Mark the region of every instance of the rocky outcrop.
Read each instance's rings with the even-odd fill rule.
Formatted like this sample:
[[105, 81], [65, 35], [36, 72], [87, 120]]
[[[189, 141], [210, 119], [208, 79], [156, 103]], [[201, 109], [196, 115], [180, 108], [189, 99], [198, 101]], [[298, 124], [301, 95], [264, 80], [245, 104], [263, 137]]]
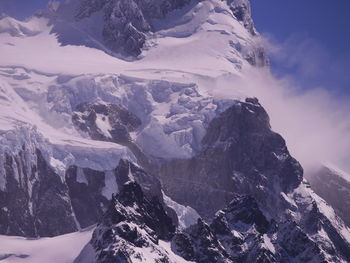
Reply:
[[[58, 175], [53, 167], [48, 162], [39, 149], [35, 148], [32, 143], [28, 148], [25, 144], [17, 154], [6, 153], [0, 156], [0, 160], [4, 167], [0, 177], [4, 176], [4, 182], [1, 181], [0, 190], [0, 234], [36, 237], [56, 236], [76, 231], [80, 228], [85, 228], [98, 222], [109, 206], [113, 193], [117, 193], [119, 186], [130, 180], [134, 180], [139, 183], [149, 198], [157, 197], [163, 202], [160, 183], [158, 179], [148, 174], [138, 166], [129, 161], [121, 159], [115, 169], [108, 171], [100, 171], [88, 168], [79, 167], [75, 165], [70, 166], [66, 171], [64, 176]], [[172, 216], [177, 217], [172, 210], [168, 209]]]
[[[217, 213], [210, 224], [205, 223], [200, 219], [197, 224], [187, 229], [183, 232], [177, 232], [172, 241], [172, 246], [174, 251], [189, 261], [202, 262], [292, 262], [341, 262], [341, 257], [337, 256], [344, 252], [340, 248], [336, 249], [329, 247], [326, 253], [324, 245], [321, 241], [316, 242], [310, 238], [308, 234], [298, 226], [298, 224], [292, 221], [287, 221], [278, 223], [272, 219], [268, 219], [258, 205], [254, 198], [247, 196], [237, 196], [227, 207]], [[322, 216], [318, 216], [316, 220], [323, 220]], [[327, 258], [327, 252], [332, 256]]]
[[[101, 172], [86, 168], [82, 168], [75, 166], [71, 166], [66, 172], [65, 177], [69, 191], [69, 195], [76, 218], [81, 228], [85, 228], [94, 224], [100, 220], [104, 212], [106, 211], [110, 201], [110, 197], [103, 193], [106, 186], [106, 178], [105, 172]], [[112, 181], [109, 182], [112, 193], [118, 191], [115, 177], [114, 179], [114, 185]]]
[[203, 148], [198, 155], [190, 159], [164, 161], [160, 167], [160, 177], [166, 193], [177, 202], [191, 206], [206, 218], [210, 217], [219, 209], [228, 204], [237, 193], [251, 195], [262, 201], [272, 215], [281, 205], [275, 195], [277, 189], [286, 193], [290, 192], [298, 186], [302, 180], [303, 171], [300, 165], [289, 153], [282, 137], [270, 130], [269, 118], [266, 112], [256, 99], [247, 99], [246, 102], [237, 102], [217, 117], [211, 121], [202, 142]]
[[350, 210], [348, 209], [350, 206], [350, 181], [345, 179], [347, 175], [342, 173], [341, 171], [337, 171], [331, 168], [324, 166], [317, 171], [312, 174], [308, 174], [307, 177], [310, 183], [313, 190], [328, 203], [334, 208], [337, 213], [344, 221], [350, 227]]
[[150, 257], [155, 257], [154, 262], [173, 262], [158, 243], [160, 239], [169, 240], [174, 233], [175, 229], [171, 219], [166, 213], [161, 203], [157, 198], [148, 199], [143, 193], [140, 186], [134, 182], [127, 182], [122, 187], [121, 191], [113, 197], [110, 207], [104, 216], [101, 222], [94, 231], [92, 239], [90, 243], [94, 249], [96, 262], [133, 262], [137, 259], [142, 262], [153, 262]]
[[273, 224], [268, 221], [258, 207], [254, 199], [247, 196], [237, 196], [226, 208], [216, 214], [211, 224], [207, 224], [203, 220], [199, 219], [197, 224], [187, 229], [182, 233], [177, 233], [172, 241], [173, 249], [187, 260], [204, 263], [205, 262], [277, 262], [277, 255], [272, 244], [265, 244], [266, 240], [269, 240], [266, 233], [273, 228]]
[[[196, 224], [184, 230], [175, 230], [170, 218], [166, 213], [162, 205], [156, 198], [150, 199], [144, 196], [140, 186], [134, 182], [126, 182], [118, 195], [113, 197], [112, 204], [95, 230], [91, 241], [78, 258], [82, 263], [87, 255], [96, 262], [180, 262], [172, 257], [174, 253], [187, 261], [202, 263], [216, 262], [227, 263], [239, 262], [243, 263], [256, 262], [266, 263], [289, 262], [311, 263], [316, 262], [342, 262], [340, 255], [346, 255], [346, 250], [338, 246], [334, 247], [320, 240], [315, 241], [294, 221], [277, 222], [273, 219], [267, 218], [255, 199], [250, 196], [236, 196], [227, 207], [217, 212], [211, 223], [207, 223], [200, 218]], [[319, 213], [313, 215], [315, 220], [320, 222], [320, 226], [326, 222], [321, 223], [325, 218]], [[85, 252], [88, 248], [93, 250], [92, 255]], [[169, 242], [168, 249], [163, 245]]]
[[[76, 231], [77, 227], [75, 223], [66, 185], [58, 174], [48, 165], [41, 152], [37, 149], [33, 152], [24, 145], [22, 149], [17, 155], [5, 153], [5, 174], [6, 182], [4, 189], [0, 190], [0, 234], [15, 235], [31, 237], [44, 236], [54, 236], [71, 232]], [[27, 160], [34, 159], [33, 163]]]
[[112, 104], [86, 103], [82, 103], [77, 105], [72, 117], [73, 123], [77, 129], [88, 134], [92, 139], [96, 140], [109, 141], [124, 144], [131, 141], [130, 133], [136, 130], [141, 124], [141, 120], [136, 116], [120, 105]]
[[[53, 26], [52, 31], [63, 45], [84, 45], [95, 48], [101, 49], [107, 53], [128, 60], [133, 60], [141, 55], [142, 51], [150, 48], [157, 42], [157, 38], [162, 37], [162, 27], [159, 27], [159, 21], [164, 20], [164, 24], [168, 24], [166, 15], [183, 7], [185, 11], [187, 7], [191, 8], [201, 5], [201, 1], [179, 0], [106, 0], [99, 1], [93, 0], [73, 0], [46, 11], [42, 15], [47, 16]], [[254, 42], [258, 34], [255, 29], [251, 14], [250, 2], [247, 0], [226, 0], [224, 4], [219, 4], [222, 7], [215, 8], [215, 12], [221, 10], [224, 6], [225, 12], [229, 19], [235, 19], [241, 23], [246, 29]], [[264, 67], [269, 64], [268, 59], [263, 47], [257, 42], [246, 49], [247, 42], [237, 43], [233, 45], [234, 51], [241, 53], [243, 58], [253, 66]], [[174, 25], [181, 24], [189, 18], [179, 16], [174, 23]], [[189, 12], [186, 16], [191, 16], [198, 11]], [[232, 59], [233, 64], [237, 59]], [[209, 3], [212, 5], [217, 3]]]
[[249, 0], [228, 0], [228, 2], [233, 13], [233, 14], [237, 19], [237, 20], [242, 22], [244, 26], [253, 36], [257, 35], [257, 33], [254, 27], [254, 25], [251, 12], [251, 8]]
[[103, 11], [104, 21], [102, 32], [103, 39], [105, 43], [112, 51], [138, 57], [146, 41], [146, 34], [152, 31], [151, 19], [162, 18], [169, 12], [173, 10], [181, 7], [190, 2], [189, 0], [153, 0], [149, 1], [137, 0], [106, 0], [102, 1], [90, 0], [83, 0], [75, 16], [78, 21], [85, 18], [96, 12]]
[[134, 114], [129, 111], [124, 107], [120, 105], [114, 104], [87, 103], [85, 102], [77, 105], [72, 117], [72, 121], [77, 130], [88, 135], [92, 140], [108, 141], [127, 146], [137, 159], [139, 164], [148, 171], [152, 171], [152, 168], [148, 158], [139, 146], [135, 143], [131, 137], [131, 132], [136, 132], [137, 130], [142, 124], [141, 120]]
[[69, 195], [76, 218], [81, 228], [85, 228], [98, 222], [109, 207], [112, 194], [119, 192], [119, 187], [131, 180], [136, 181], [142, 188], [144, 193], [150, 198], [156, 197], [163, 201], [162, 196], [160, 183], [158, 179], [148, 174], [142, 169], [131, 162], [122, 159], [114, 170], [102, 172], [87, 168], [83, 168], [72, 166], [68, 169], [65, 176], [69, 191]]
[[[198, 155], [190, 159], [163, 161], [160, 165], [160, 176], [166, 193], [176, 201], [193, 207], [209, 222], [214, 214], [216, 215], [210, 225], [199, 223], [192, 232], [183, 233], [177, 238], [184, 242], [196, 244], [191, 237], [196, 236], [206, 244], [221, 244], [206, 255], [196, 253], [196, 245], [189, 248], [180, 245], [178, 252], [199, 262], [211, 262], [211, 256], [218, 262], [289, 262], [295, 260], [299, 262], [340, 262], [345, 259], [349, 261], [350, 242], [342, 233], [347, 231], [343, 223], [321, 199], [308, 190], [310, 186], [303, 182], [303, 171], [300, 165], [289, 153], [282, 137], [271, 130], [268, 115], [255, 98], [249, 98], [244, 102], [237, 102], [211, 121], [202, 142], [204, 146]], [[221, 246], [230, 251], [228, 256], [221, 252]], [[197, 231], [206, 233], [204, 240]], [[221, 212], [216, 213], [215, 208], [224, 208]], [[203, 251], [206, 245], [202, 245], [197, 251]], [[243, 196], [236, 198], [237, 193]], [[249, 250], [244, 249], [250, 245]]]

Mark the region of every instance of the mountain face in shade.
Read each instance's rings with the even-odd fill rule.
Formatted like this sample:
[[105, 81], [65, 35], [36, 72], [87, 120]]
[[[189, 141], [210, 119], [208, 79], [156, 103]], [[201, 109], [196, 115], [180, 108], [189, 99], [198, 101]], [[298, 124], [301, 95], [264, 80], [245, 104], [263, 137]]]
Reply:
[[[75, 0], [53, 8], [53, 14], [48, 14], [54, 25], [54, 30], [62, 40], [63, 44], [71, 44], [67, 37], [71, 36], [72, 33], [67, 33], [66, 28], [62, 28], [62, 22], [60, 21], [63, 17], [65, 23], [70, 20], [72, 29], [91, 20], [96, 23], [96, 17], [99, 17], [99, 24], [96, 28], [95, 34], [85, 33], [89, 34], [91, 45], [95, 45], [91, 42], [101, 41], [104, 46], [111, 51], [129, 56], [137, 56], [141, 54], [143, 49], [146, 44], [146, 40], [161, 28], [161, 21], [169, 12], [177, 10], [187, 6], [196, 4], [196, 1], [184, 0], [155, 0], [151, 1], [135, 0], [130, 1], [122, 0], [105, 0], [101, 1], [91, 0]], [[250, 3], [247, 1], [226, 1], [232, 13], [238, 21], [242, 22], [244, 26], [253, 37], [257, 34], [251, 16]], [[265, 63], [265, 55], [261, 53], [261, 63]]]
[[307, 177], [314, 191], [331, 205], [335, 209], [337, 213], [344, 221], [349, 227], [350, 224], [350, 214], [348, 208], [350, 204], [350, 187], [349, 176], [344, 172], [331, 166], [325, 165], [315, 172]]
[[[0, 18], [0, 232], [0, 242], [6, 239], [6, 247], [0, 251], [0, 257], [41, 263], [49, 261], [82, 263], [95, 262], [232, 262], [350, 262], [350, 231], [338, 214], [346, 221], [346, 212], [334, 196], [325, 194], [329, 186], [335, 192], [346, 190], [346, 183], [324, 171], [320, 177], [333, 182], [327, 186], [310, 181], [315, 193], [303, 176], [303, 168], [290, 154], [283, 138], [271, 129], [269, 116], [255, 94], [244, 85], [256, 74], [269, 74], [267, 57], [253, 23], [249, 2], [244, 0], [206, 0], [202, 1], [162, 0], [114, 0], [96, 1], [73, 0], [63, 3], [52, 2], [46, 10], [39, 12], [27, 21], [19, 21], [6, 16]], [[45, 253], [32, 248], [33, 243], [44, 245]], [[60, 240], [65, 240], [69, 244], [79, 243], [79, 247], [65, 247]], [[61, 248], [60, 257], [46, 258]], [[34, 242], [13, 236], [39, 238]], [[321, 195], [335, 210], [322, 199], [317, 194]]]
[[237, 102], [232, 106], [211, 121], [202, 142], [202, 151], [190, 159], [175, 159], [161, 164], [160, 171], [162, 184], [166, 192], [176, 201], [187, 204], [193, 207], [205, 218], [209, 218], [220, 208], [224, 207], [236, 193], [251, 194], [263, 202], [269, 214], [274, 215], [277, 207], [283, 210], [286, 204], [281, 195], [290, 193], [299, 186], [302, 180], [303, 171], [299, 163], [291, 157], [281, 136], [271, 131], [268, 116], [257, 100], [249, 98], [244, 102]]
[[[186, 229], [176, 231], [170, 217], [167, 216], [162, 204], [155, 199], [149, 199], [144, 196], [140, 187], [137, 183], [127, 182], [122, 188], [120, 193], [114, 197], [110, 207], [94, 231], [92, 239], [77, 258], [77, 262], [133, 262], [139, 261], [144, 262], [278, 262], [341, 262], [341, 258], [335, 255], [344, 252], [346, 256], [349, 247], [338, 240], [337, 248], [328, 247], [328, 243], [316, 242], [294, 221], [277, 222], [273, 219], [267, 219], [255, 199], [250, 196], [236, 196], [224, 209], [217, 212], [210, 224], [200, 219], [195, 224]], [[312, 224], [316, 223], [321, 228], [330, 223], [323, 215], [315, 211]], [[330, 254], [324, 252], [327, 247]], [[93, 258], [93, 261], [87, 261], [87, 258]], [[332, 229], [327, 229], [331, 234]], [[176, 258], [173, 253], [178, 257], [183, 259]], [[319, 209], [314, 205], [314, 209]]]

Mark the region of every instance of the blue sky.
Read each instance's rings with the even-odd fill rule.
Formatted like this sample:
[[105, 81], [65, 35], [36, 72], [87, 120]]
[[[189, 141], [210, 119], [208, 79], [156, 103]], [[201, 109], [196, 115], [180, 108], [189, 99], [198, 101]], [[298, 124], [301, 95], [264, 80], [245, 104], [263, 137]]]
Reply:
[[[268, 49], [270, 54], [272, 72], [278, 77], [290, 77], [302, 88], [324, 88], [337, 94], [350, 96], [350, 18], [348, 14], [350, 10], [350, 0], [251, 0], [254, 21], [257, 28], [266, 38], [269, 42]], [[46, 6], [48, 0], [0, 0], [0, 13], [4, 12], [14, 17], [22, 19], [30, 15], [37, 10]]]
[[251, 0], [253, 16], [254, 21], [257, 28], [268, 40], [273, 48], [270, 53], [272, 72], [279, 77], [285, 76], [289, 76], [303, 88], [324, 88], [337, 94], [350, 96], [350, 18], [349, 14], [350, 8], [350, 0]]

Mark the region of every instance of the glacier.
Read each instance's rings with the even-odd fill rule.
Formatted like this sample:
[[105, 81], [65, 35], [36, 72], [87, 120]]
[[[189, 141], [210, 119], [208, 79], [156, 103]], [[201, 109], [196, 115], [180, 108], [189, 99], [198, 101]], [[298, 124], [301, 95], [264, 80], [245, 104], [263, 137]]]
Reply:
[[[0, 259], [22, 262], [47, 262], [59, 253], [66, 254], [61, 262], [106, 262], [118, 259], [128, 262], [155, 262], [162, 259], [172, 262], [253, 262], [259, 258], [265, 262], [346, 262], [350, 260], [350, 230], [332, 208], [312, 190], [303, 176], [303, 168], [289, 153], [283, 138], [271, 130], [269, 117], [252, 90], [244, 88], [254, 74], [269, 74], [268, 62], [259, 33], [255, 30], [248, 0], [218, 1], [121, 0], [115, 1], [70, 0], [63, 3], [51, 3], [48, 8], [22, 22], [8, 16], [0, 17], [0, 231], [0, 242], [9, 243], [0, 249]], [[13, 236], [39, 238], [32, 240]], [[153, 217], [160, 224], [149, 221]], [[92, 225], [93, 229], [83, 230]]]

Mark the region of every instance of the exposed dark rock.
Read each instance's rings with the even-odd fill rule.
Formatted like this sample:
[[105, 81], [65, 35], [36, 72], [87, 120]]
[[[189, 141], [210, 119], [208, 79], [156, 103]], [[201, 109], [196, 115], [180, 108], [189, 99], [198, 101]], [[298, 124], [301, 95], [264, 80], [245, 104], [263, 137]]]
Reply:
[[82, 103], [77, 106], [72, 117], [73, 124], [81, 131], [85, 132], [93, 139], [97, 140], [110, 141], [118, 143], [125, 143], [132, 140], [131, 139], [129, 132], [135, 131], [141, 124], [140, 119], [123, 107], [115, 104], [107, 104], [109, 105], [94, 103]]
[[254, 27], [254, 25], [251, 14], [251, 8], [249, 0], [229, 0], [226, 2], [228, 2], [233, 13], [233, 14], [237, 19], [237, 20], [242, 22], [243, 24], [254, 37], [257, 33]]
[[[6, 158], [5, 170], [6, 172], [6, 185], [3, 191], [0, 190], [0, 230], [2, 234], [32, 237], [43, 236], [54, 236], [67, 233], [72, 232], [77, 230], [73, 216], [68, 194], [68, 189], [62, 180], [47, 163], [38, 149], [33, 153], [28, 152], [24, 146], [23, 149], [16, 155], [5, 154]], [[34, 163], [28, 162], [28, 155], [33, 154]]]
[[[263, 234], [258, 231], [260, 224], [264, 225], [263, 231], [266, 232], [269, 223], [257, 206], [255, 200], [250, 197], [237, 197], [223, 210], [218, 212], [210, 225], [206, 224], [203, 220], [199, 219], [197, 224], [188, 228], [182, 232], [177, 233], [172, 240], [172, 247], [175, 252], [186, 259], [201, 263], [212, 262], [270, 262], [278, 262], [276, 258], [278, 256], [272, 251], [266, 248], [264, 244]], [[254, 214], [258, 218], [253, 218]]]
[[136, 183], [130, 181], [123, 185], [119, 194], [115, 195], [108, 210], [104, 216], [101, 223], [97, 227], [94, 232], [91, 242], [96, 254], [96, 262], [133, 262], [130, 258], [142, 258], [142, 254], [138, 253], [136, 248], [149, 249], [159, 258], [159, 262], [171, 262], [166, 254], [159, 248], [158, 243], [159, 239], [169, 240], [173, 236], [175, 229], [171, 219], [166, 213], [160, 201], [156, 198], [148, 199], [143, 193], [142, 188]]
[[[103, 193], [103, 191], [107, 184], [106, 172], [98, 171], [86, 168], [80, 168], [72, 165], [66, 172], [66, 181], [68, 186], [70, 199], [77, 219], [82, 228], [95, 224], [100, 220], [110, 204], [110, 197]], [[108, 176], [112, 176], [114, 177], [108, 180], [115, 180], [115, 189], [109, 189], [109, 191], [118, 192], [118, 187], [123, 185], [130, 180], [135, 180], [141, 187], [146, 196], [151, 199], [155, 197], [163, 202], [160, 182], [157, 178], [148, 174], [142, 169], [131, 162], [123, 159], [121, 159], [118, 165], [114, 170], [110, 172]], [[78, 173], [84, 178], [84, 182], [78, 180]]]
[[169, 12], [188, 4], [191, 0], [152, 0], [148, 1], [138, 0], [106, 0], [102, 1], [90, 0], [83, 0], [75, 16], [77, 20], [83, 19], [98, 11], [102, 11], [104, 15], [104, 22], [102, 32], [103, 39], [107, 47], [109, 47], [112, 51], [133, 56], [138, 56], [141, 52], [146, 40], [146, 34], [152, 31], [151, 19], [162, 18]]
[[177, 232], [172, 239], [172, 249], [179, 255], [185, 259], [189, 261], [195, 261], [196, 259], [196, 254], [193, 242], [191, 238], [188, 234], [181, 232]]
[[[308, 234], [301, 229], [296, 222], [290, 221], [286, 221], [277, 225], [272, 221], [267, 220], [253, 198], [246, 196], [237, 196], [226, 208], [218, 212], [209, 226], [200, 219], [196, 225], [190, 227], [182, 232], [177, 232], [172, 240], [172, 247], [175, 252], [187, 260], [198, 262], [239, 262], [243, 263], [256, 262], [264, 262], [269, 263], [276, 262], [340, 262], [339, 255], [340, 250], [321, 242], [316, 242], [310, 238]], [[317, 220], [321, 220], [323, 225], [327, 220], [321, 215], [317, 215]], [[333, 244], [342, 244], [343, 241], [337, 240]], [[324, 251], [327, 252], [328, 258], [326, 258]], [[347, 251], [342, 251], [344, 256]], [[263, 227], [261, 230], [261, 223]]]
[[310, 183], [313, 190], [328, 203], [334, 208], [337, 213], [344, 221], [350, 227], [350, 182], [333, 170], [325, 166], [320, 169], [312, 174], [307, 174], [306, 176]]
[[[201, 1], [181, 0], [102, 0], [75, 0], [60, 5], [57, 9], [50, 9], [46, 11], [53, 27], [52, 32], [56, 34], [60, 42], [64, 45], [85, 45], [91, 47], [100, 49], [112, 55], [116, 55], [128, 59], [133, 59], [141, 54], [148, 38], [152, 38], [153, 33], [157, 33], [157, 26], [154, 25], [154, 21], [165, 18], [168, 13], [177, 9], [194, 4]], [[248, 31], [253, 37], [258, 35], [255, 29], [251, 15], [250, 4], [248, 0], [227, 0], [233, 15]], [[267, 56], [263, 48], [259, 45], [254, 48], [249, 53], [244, 55], [245, 59], [252, 65], [260, 67], [266, 66], [269, 64]], [[83, 24], [85, 23], [91, 23], [90, 27]], [[89, 22], [90, 17], [94, 18]]]
[[159, 179], [147, 173], [140, 167], [129, 161], [122, 159], [119, 163], [115, 170], [116, 178], [118, 185], [122, 185], [131, 180], [135, 180], [141, 187], [146, 196], [151, 198], [155, 196], [161, 200], [162, 200], [161, 185]]
[[[255, 199], [249, 196], [242, 197], [237, 197], [233, 199], [227, 207], [222, 210], [225, 214], [230, 214], [230, 218], [228, 223], [232, 224], [240, 222], [250, 225], [254, 225], [258, 232], [263, 234], [267, 232], [269, 228], [269, 223], [266, 218], [258, 207], [258, 205], [255, 200]], [[216, 226], [218, 222], [216, 221], [221, 218], [219, 213], [214, 219], [212, 227]], [[221, 219], [220, 222], [224, 222]]]
[[317, 258], [317, 262], [326, 262], [322, 254], [320, 248], [316, 244], [316, 243], [311, 240], [295, 222], [286, 222], [282, 227], [281, 225], [281, 230], [278, 235], [278, 241], [280, 244], [283, 251], [280, 251], [282, 257], [289, 258], [295, 258], [302, 262], [311, 262]]
[[[38, 149], [33, 153], [29, 152], [24, 148], [16, 155], [5, 154], [5, 160], [6, 184], [0, 192], [0, 233], [5, 234], [31, 237], [46, 236], [55, 236], [76, 231], [78, 227], [75, 220], [76, 219], [80, 227], [85, 228], [98, 222], [110, 204], [111, 192], [117, 193], [119, 186], [130, 180], [136, 180], [142, 187], [149, 198], [158, 197], [163, 203], [160, 183], [158, 179], [148, 174], [143, 170], [131, 162], [122, 159], [114, 170], [108, 172], [108, 176], [112, 176], [111, 180], [115, 180], [114, 184], [108, 186], [108, 191], [106, 192], [106, 183], [113, 183], [106, 180], [106, 171], [98, 171], [91, 169], [72, 166], [66, 171], [65, 178], [61, 178], [46, 161]], [[172, 218], [177, 218], [173, 211], [167, 208], [167, 212], [172, 213]]]
[[[82, 228], [84, 228], [94, 224], [100, 219], [105, 211], [106, 211], [109, 204], [109, 200], [102, 194], [102, 188], [105, 187], [105, 173], [85, 168], [83, 169], [75, 166], [71, 166], [66, 172], [66, 180], [69, 190], [69, 194], [76, 218]], [[80, 174], [81, 172], [86, 179], [86, 183], [82, 182], [78, 182], [77, 177], [78, 169], [81, 169]], [[117, 192], [118, 188], [114, 190]]]
[[223, 208], [234, 198], [234, 194], [248, 194], [265, 204], [272, 214], [276, 211], [278, 199], [274, 195], [276, 187], [287, 193], [296, 188], [302, 180], [303, 171], [300, 165], [289, 153], [282, 137], [271, 130], [267, 113], [255, 98], [251, 98], [244, 102], [238, 102], [214, 119], [210, 123], [203, 141], [203, 149], [198, 155], [190, 159], [165, 161], [160, 166], [160, 178], [166, 193], [173, 199], [179, 203], [191, 206], [206, 218], [212, 216], [219, 208]]

